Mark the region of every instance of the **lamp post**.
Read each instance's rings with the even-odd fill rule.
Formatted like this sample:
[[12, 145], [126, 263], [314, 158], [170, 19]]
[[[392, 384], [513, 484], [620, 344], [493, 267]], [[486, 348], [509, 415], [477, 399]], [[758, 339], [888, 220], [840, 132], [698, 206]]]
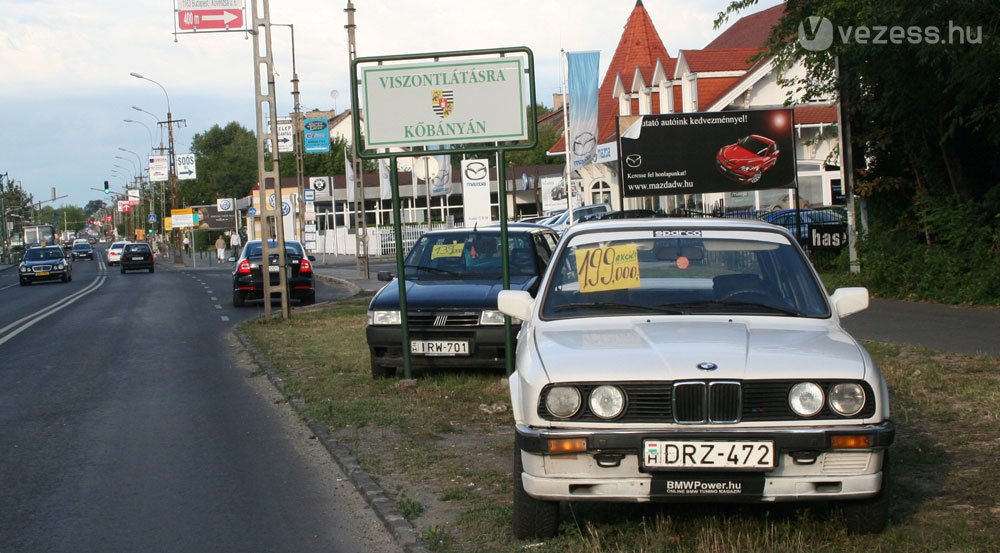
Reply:
[[123, 122], [130, 123], [134, 123], [142, 125], [146, 129], [149, 136], [150, 142], [150, 150], [151, 152], [155, 150], [155, 147], [151, 129], [143, 122], [131, 119], [123, 119]]
[[[116, 155], [115, 158], [127, 161], [131, 164], [133, 169], [132, 173], [133, 183], [137, 179], [139, 174], [141, 174], [138, 166], [130, 159], [123, 156]], [[125, 187], [128, 188], [128, 186]]]
[[[172, 113], [169, 96], [163, 85], [156, 81], [135, 72], [131, 72], [130, 75], [136, 78], [146, 80], [155, 84], [161, 88], [165, 95], [167, 104], [167, 117], [169, 157], [168, 162], [168, 184], [170, 191], [170, 205], [172, 209], [177, 207], [177, 180], [175, 170], [175, 157]], [[183, 259], [181, 251], [180, 234], [174, 230], [174, 266], [183, 266]]]
[[272, 26], [285, 26], [289, 28], [291, 33], [292, 73], [294, 116], [293, 128], [296, 133], [294, 143], [296, 161], [297, 191], [298, 198], [296, 207], [298, 214], [296, 218], [298, 235], [299, 239], [305, 244], [304, 221], [304, 203], [303, 195], [304, 184], [303, 180], [304, 172], [303, 146], [302, 141], [303, 123], [299, 98], [299, 81], [296, 68], [294, 25], [271, 23]]
[[[160, 217], [161, 225], [165, 225], [166, 211], [166, 184], [160, 184], [160, 209], [161, 207]], [[137, 106], [132, 106], [132, 109], [136, 110], [152, 117], [159, 125], [159, 118], [154, 114]], [[161, 156], [165, 148], [163, 146], [162, 127], [161, 125], [160, 140], [160, 144], [159, 148], [154, 148], [152, 149], [158, 152]]]

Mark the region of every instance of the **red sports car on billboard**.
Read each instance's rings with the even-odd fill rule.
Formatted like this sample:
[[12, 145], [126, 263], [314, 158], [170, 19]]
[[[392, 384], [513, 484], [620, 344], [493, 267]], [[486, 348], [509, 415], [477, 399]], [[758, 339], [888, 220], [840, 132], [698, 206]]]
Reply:
[[764, 172], [776, 164], [780, 151], [775, 141], [760, 135], [752, 134], [739, 139], [736, 143], [724, 146], [716, 154], [716, 164], [720, 171], [728, 177], [740, 183], [755, 183], [760, 180]]

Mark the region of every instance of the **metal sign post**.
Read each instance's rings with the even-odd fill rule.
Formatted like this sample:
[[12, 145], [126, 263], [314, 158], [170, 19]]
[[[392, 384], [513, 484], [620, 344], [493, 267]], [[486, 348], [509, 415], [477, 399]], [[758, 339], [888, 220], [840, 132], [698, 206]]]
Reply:
[[[360, 159], [389, 158], [402, 336], [402, 351], [405, 379], [412, 377], [397, 167], [398, 157], [414, 157], [413, 147], [424, 147], [423, 156], [429, 156], [428, 145], [451, 145], [450, 154], [497, 154], [498, 190], [500, 212], [503, 288], [510, 288], [505, 161], [505, 151], [533, 149], [537, 142], [536, 102], [533, 53], [525, 47], [415, 54], [356, 59], [352, 61], [352, 105], [357, 113], [365, 113], [365, 122], [355, 117], [353, 123], [354, 142], [373, 149], [357, 152]], [[505, 316], [505, 342], [507, 375], [513, 373], [514, 343], [510, 318]], [[423, 164], [429, 185], [429, 161]], [[398, 148], [409, 151], [389, 152], [382, 149]], [[360, 87], [364, 89], [364, 106], [359, 93]], [[366, 130], [362, 142], [361, 124]], [[529, 103], [524, 103], [528, 91]], [[482, 144], [476, 148], [467, 144]]]

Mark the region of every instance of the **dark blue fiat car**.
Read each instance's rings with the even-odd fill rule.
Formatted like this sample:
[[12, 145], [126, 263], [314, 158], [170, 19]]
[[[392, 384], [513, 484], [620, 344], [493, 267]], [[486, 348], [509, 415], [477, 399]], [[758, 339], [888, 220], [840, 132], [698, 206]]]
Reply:
[[[411, 366], [425, 369], [439, 367], [501, 369], [505, 366], [504, 316], [497, 309], [497, 294], [503, 289], [499, 226], [481, 229], [457, 229], [434, 231], [423, 234], [405, 258], [405, 270], [409, 344], [403, 344], [399, 295], [399, 280], [388, 273], [379, 273], [379, 279], [390, 282], [376, 294], [369, 305], [366, 338], [370, 350], [372, 376], [378, 378], [392, 376], [403, 364], [402, 347], [410, 347]], [[559, 235], [546, 227], [510, 226], [508, 235], [511, 289], [534, 292], [555, 248]], [[517, 332], [521, 321], [513, 321]]]

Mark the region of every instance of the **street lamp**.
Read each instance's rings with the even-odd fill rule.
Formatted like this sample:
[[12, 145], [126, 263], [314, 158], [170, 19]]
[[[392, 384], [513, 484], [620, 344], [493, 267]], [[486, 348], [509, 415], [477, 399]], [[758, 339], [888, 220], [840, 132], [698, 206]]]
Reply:
[[[168, 146], [169, 149], [168, 172], [168, 180], [170, 191], [170, 202], [171, 208], [177, 208], [177, 182], [175, 170], [175, 152], [174, 145], [172, 113], [169, 96], [163, 85], [154, 80], [132, 71], [130, 75], [136, 78], [149, 81], [159, 86], [166, 96], [167, 108]], [[174, 232], [174, 248], [175, 252], [174, 265], [183, 265], [183, 258], [181, 253], [180, 240], [180, 233]]]
[[115, 158], [127, 161], [132, 165], [134, 170], [132, 174], [134, 178], [138, 178], [138, 175], [141, 175], [141, 169], [135, 165], [135, 163], [130, 159], [123, 156], [116, 155]]
[[155, 147], [151, 129], [143, 122], [130, 119], [124, 119], [123, 121], [127, 123], [134, 123], [142, 125], [146, 129], [149, 136], [150, 142], [150, 152], [154, 151]]

